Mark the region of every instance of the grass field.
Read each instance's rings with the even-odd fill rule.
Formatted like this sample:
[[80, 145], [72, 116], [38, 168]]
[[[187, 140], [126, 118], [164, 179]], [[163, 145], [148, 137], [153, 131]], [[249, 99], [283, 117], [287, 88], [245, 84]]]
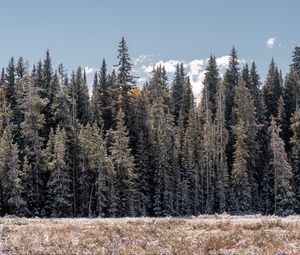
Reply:
[[0, 218], [0, 254], [103, 254], [182, 254], [186, 255], [193, 254], [300, 254], [300, 217], [290, 217], [286, 218], [253, 216], [243, 217], [236, 217], [225, 215], [218, 216], [203, 216], [191, 219], [167, 218], [148, 218], [100, 219], [34, 219], [12, 218]]

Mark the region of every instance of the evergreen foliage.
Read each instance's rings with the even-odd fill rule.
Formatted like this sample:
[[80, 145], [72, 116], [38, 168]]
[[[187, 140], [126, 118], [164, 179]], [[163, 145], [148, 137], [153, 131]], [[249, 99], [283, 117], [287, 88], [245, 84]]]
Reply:
[[104, 58], [99, 70], [95, 73], [90, 95], [88, 85], [89, 77], [81, 67], [68, 73], [63, 65], [54, 66], [48, 49], [44, 59], [34, 64], [31, 71], [27, 62], [22, 57], [10, 59], [7, 67], [2, 68], [0, 76], [0, 216], [8, 214], [30, 217], [115, 217], [140, 216], [184, 216], [219, 213], [244, 214], [248, 213], [275, 214], [284, 216], [300, 212], [300, 157], [299, 62], [300, 51], [297, 45], [294, 50], [290, 69], [283, 81], [281, 72], [272, 58], [266, 82], [262, 86], [255, 62], [240, 67], [236, 49], [232, 49], [229, 60], [229, 64], [223, 77], [219, 72], [215, 57], [211, 55], [207, 63], [202, 93], [198, 99], [194, 98], [192, 85], [183, 64], [177, 65], [174, 76], [169, 85], [166, 69], [160, 65], [155, 67], [143, 87], [138, 86], [132, 74], [133, 66], [123, 37], [118, 48], [118, 63], [110, 73]]

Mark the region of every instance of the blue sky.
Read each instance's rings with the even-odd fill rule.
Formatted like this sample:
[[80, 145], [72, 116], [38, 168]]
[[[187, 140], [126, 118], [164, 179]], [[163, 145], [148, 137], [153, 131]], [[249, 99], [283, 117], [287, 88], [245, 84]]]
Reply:
[[[226, 57], [234, 44], [243, 63], [255, 60], [260, 74], [264, 78], [272, 56], [285, 74], [291, 61], [291, 53], [294, 46], [300, 44], [299, 26], [300, 22], [300, 1], [294, 0], [285, 1], [273, 0], [258, 1], [228, 0], [211, 1], [193, 0], [178, 1], [174, 0], [154, 0], [150, 1], [136, 0], [116, 0], [104, 1], [88, 0], [84, 1], [70, 0], [25, 0], [0, 0], [0, 29], [1, 33], [0, 54], [0, 67], [7, 65], [10, 56], [23, 56], [31, 65], [44, 56], [45, 50], [49, 48], [55, 65], [63, 62], [69, 71], [80, 65], [87, 68], [92, 73], [100, 64], [102, 57], [106, 58], [109, 67], [116, 63], [117, 47], [121, 36], [125, 36], [129, 49], [129, 53], [135, 63], [135, 73], [142, 78], [148, 76], [145, 72], [152, 65], [160, 61], [168, 65], [170, 73], [176, 61], [184, 61], [187, 72], [195, 78], [195, 87], [199, 86], [205, 65], [205, 60], [212, 52], [218, 58], [221, 71], [225, 68]], [[143, 83], [143, 78], [138, 82]]]

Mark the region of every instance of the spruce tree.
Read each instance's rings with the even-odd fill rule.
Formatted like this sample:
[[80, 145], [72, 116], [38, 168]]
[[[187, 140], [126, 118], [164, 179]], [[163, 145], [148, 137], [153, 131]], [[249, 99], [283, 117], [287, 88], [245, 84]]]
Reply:
[[276, 65], [275, 64], [273, 57], [269, 68], [269, 69], [266, 82], [263, 88], [263, 95], [264, 101], [266, 108], [266, 116], [269, 120], [271, 116], [277, 117], [277, 112], [279, 99], [282, 94], [282, 87], [280, 74]]
[[[182, 166], [185, 171], [181, 185], [183, 189], [183, 192], [181, 204], [181, 213], [184, 215], [189, 214], [196, 215], [204, 212], [202, 202], [203, 198], [201, 192], [201, 181], [200, 183], [201, 169], [200, 165], [201, 157], [201, 145], [199, 126], [199, 122], [198, 113], [196, 109], [192, 109], [189, 113], [189, 120], [188, 125], [186, 131], [184, 135], [184, 139], [182, 151]], [[187, 196], [184, 195], [185, 188], [187, 188]]]
[[237, 86], [239, 78], [239, 62], [237, 52], [234, 46], [230, 54], [229, 62], [228, 66], [224, 75], [225, 95], [225, 111], [226, 127], [229, 133], [229, 139], [226, 148], [226, 152], [229, 174], [231, 171], [233, 162], [234, 142], [234, 136], [232, 128], [236, 123], [234, 114], [233, 105], [235, 94], [235, 87]]
[[1, 204], [1, 215], [10, 214], [22, 215], [23, 211], [22, 209], [24, 208], [26, 204], [21, 195], [22, 195], [23, 187], [21, 181], [21, 176], [20, 163], [18, 157], [19, 151], [18, 146], [13, 140], [13, 131], [12, 133], [13, 126], [9, 124], [4, 130], [2, 135], [0, 139], [0, 176]]
[[[117, 68], [117, 76], [119, 84], [118, 88], [118, 92], [120, 97], [120, 105], [122, 108], [123, 113], [124, 111], [124, 117], [125, 123], [128, 128], [129, 132], [130, 131], [133, 129], [132, 124], [130, 118], [132, 109], [131, 108], [131, 104], [130, 99], [128, 94], [131, 88], [135, 83], [135, 77], [131, 74], [133, 63], [132, 65], [131, 60], [128, 53], [128, 48], [125, 41], [124, 37], [122, 37], [120, 44], [119, 42], [118, 55], [118, 64], [114, 66]], [[128, 135], [131, 136], [131, 131]]]
[[226, 100], [226, 111], [225, 109], [226, 117], [226, 121], [227, 127], [230, 127], [234, 122], [233, 104], [231, 103], [234, 101], [235, 87], [237, 86], [239, 79], [239, 69], [238, 64], [239, 66], [238, 56], [235, 48], [234, 46], [230, 54], [229, 62], [228, 66], [224, 75], [224, 79]]
[[111, 128], [115, 127], [116, 122], [115, 120], [117, 112], [120, 92], [119, 94], [119, 83], [117, 79], [116, 75], [114, 71], [109, 75], [106, 75], [106, 67], [105, 60], [102, 65], [99, 80], [101, 91], [102, 116], [105, 131], [109, 130]]
[[216, 153], [215, 157], [216, 163], [215, 161], [216, 167], [216, 184], [217, 182], [216, 191], [216, 198], [217, 210], [221, 213], [227, 211], [229, 208], [229, 178], [227, 162], [226, 153], [226, 146], [228, 142], [228, 130], [226, 129], [225, 110], [225, 89], [224, 84], [225, 83], [221, 82], [218, 88], [216, 100], [217, 105], [215, 121], [215, 138], [214, 136]]
[[22, 156], [27, 156], [28, 161], [29, 175], [28, 179], [31, 183], [30, 188], [33, 192], [28, 192], [29, 197], [27, 197], [27, 201], [30, 208], [31, 212], [36, 215], [40, 215], [41, 213], [42, 204], [44, 200], [43, 178], [41, 170], [41, 164], [42, 166], [41, 158], [43, 139], [40, 135], [40, 133], [45, 123], [45, 118], [42, 112], [43, 109], [47, 103], [46, 99], [42, 99], [39, 94], [40, 89], [34, 86], [33, 85], [33, 80], [29, 77], [24, 77], [18, 81], [20, 89], [22, 96], [20, 104], [21, 108], [24, 113], [24, 120], [21, 124], [21, 128], [22, 138], [24, 142], [23, 152]]
[[53, 138], [53, 145], [51, 139], [49, 140], [47, 149], [50, 153], [48, 155], [47, 163], [50, 174], [49, 179], [47, 183], [47, 201], [46, 206], [49, 208], [51, 217], [69, 217], [72, 212], [72, 203], [71, 184], [71, 180], [66, 162], [66, 142], [67, 138], [65, 130], [58, 127]]
[[246, 129], [244, 121], [241, 119], [235, 127], [236, 138], [235, 147], [233, 167], [231, 177], [231, 187], [232, 185], [231, 192], [232, 192], [231, 207], [232, 212], [237, 214], [250, 212], [251, 204], [251, 188], [248, 175], [249, 170], [247, 166], [247, 162], [250, 157], [245, 139], [246, 139], [246, 135], [245, 130]]
[[251, 195], [253, 199], [258, 196], [258, 183], [256, 179], [257, 173], [257, 165], [258, 153], [259, 147], [256, 140], [256, 135], [257, 137], [259, 127], [256, 121], [256, 110], [254, 105], [254, 101], [250, 92], [246, 85], [246, 83], [241, 76], [238, 86], [236, 87], [235, 98], [235, 107], [234, 109], [237, 123], [235, 127], [238, 127], [240, 123], [238, 122], [242, 121], [244, 122], [245, 134], [245, 138], [246, 148], [249, 155], [247, 162], [247, 168], [248, 180], [251, 187]]
[[297, 198], [297, 213], [299, 213], [300, 211], [300, 111], [298, 106], [296, 110], [293, 115], [291, 121], [291, 127], [293, 134], [290, 141], [292, 148], [292, 152], [291, 156], [292, 160], [293, 174], [294, 178], [293, 180], [293, 184], [295, 195], [296, 200]]
[[87, 84], [85, 79], [84, 79], [81, 67], [78, 67], [76, 74], [71, 75], [73, 76], [71, 82], [72, 89], [72, 93], [76, 103], [76, 116], [81, 124], [86, 125], [90, 120], [90, 114], [89, 97]]
[[133, 191], [135, 177], [134, 174], [134, 159], [128, 146], [129, 141], [127, 128], [126, 128], [124, 120], [124, 114], [120, 108], [117, 117], [117, 122], [116, 129], [112, 133], [112, 139], [111, 144], [109, 148], [110, 156], [111, 156], [116, 174], [116, 192], [117, 216], [132, 216], [135, 214], [133, 197], [134, 195], [134, 189]]
[[296, 110], [296, 106], [299, 104], [300, 88], [300, 80], [297, 76], [297, 75], [296, 71], [292, 68], [290, 68], [290, 70], [288, 74], [287, 74], [285, 78], [283, 95], [285, 111], [285, 115], [283, 131], [283, 137], [285, 142], [286, 148], [288, 155], [291, 151], [291, 145], [289, 142], [290, 138], [292, 137], [293, 133], [291, 129], [291, 119], [293, 114]]
[[271, 119], [271, 124], [269, 128], [270, 138], [270, 146], [272, 154], [272, 158], [270, 162], [271, 167], [274, 174], [274, 214], [276, 214], [284, 216], [289, 215], [294, 213], [295, 206], [296, 204], [295, 195], [292, 189], [292, 181], [293, 175], [292, 168], [287, 159], [287, 155], [284, 148], [284, 144], [283, 140], [279, 137], [280, 129], [275, 122], [274, 116]]
[[17, 104], [17, 91], [15, 81], [16, 83], [16, 76], [15, 61], [13, 57], [12, 57], [9, 62], [8, 66], [6, 69], [6, 87], [7, 87], [5, 91], [6, 91], [6, 98], [8, 105], [10, 105], [13, 110], [14, 111], [15, 111]]
[[5, 80], [5, 71], [4, 66], [1, 70], [0, 79], [0, 84], [4, 84]]
[[170, 96], [167, 86], [167, 81], [164, 69], [160, 66], [153, 70], [151, 79], [145, 87], [145, 92], [149, 101], [149, 122], [152, 135], [153, 135], [152, 140], [154, 155], [154, 182], [153, 209], [154, 215], [159, 216], [173, 215], [175, 194], [179, 194], [178, 187], [174, 183], [180, 184], [179, 175], [179, 169], [176, 165], [175, 134], [173, 127], [173, 117], [170, 112], [169, 102]]
[[122, 87], [124, 88], [125, 92], [127, 92], [130, 87], [130, 86], [134, 84], [134, 78], [131, 74], [132, 66], [131, 60], [128, 53], [128, 48], [125, 40], [123, 36], [119, 44], [118, 51], [118, 64], [116, 65], [118, 73], [118, 79]]
[[299, 46], [295, 46], [292, 57], [293, 62], [292, 65], [292, 69], [297, 73], [298, 77], [298, 82], [300, 79], [300, 48]]
[[102, 110], [101, 103], [101, 92], [98, 80], [98, 76], [97, 72], [96, 72], [94, 77], [92, 93], [90, 105], [91, 111], [91, 116], [92, 122], [97, 123], [97, 124], [101, 129], [102, 127], [103, 122], [102, 119], [102, 115], [101, 108]]
[[208, 64], [206, 68], [205, 78], [203, 83], [204, 87], [203, 89], [202, 96], [201, 104], [203, 104], [202, 108], [206, 108], [210, 110], [212, 114], [212, 119], [214, 120], [216, 113], [217, 104], [216, 99], [219, 83], [220, 79], [216, 61], [215, 57], [211, 55], [209, 59]]
[[185, 80], [183, 66], [183, 62], [181, 65], [177, 64], [175, 74], [174, 79], [172, 83], [171, 93], [173, 109], [173, 113], [174, 117], [175, 125], [178, 125], [179, 117], [181, 109], [183, 102], [184, 90]]
[[18, 78], [23, 78], [26, 74], [27, 73], [26, 64], [25, 65], [24, 61], [22, 57], [19, 57], [16, 64], [16, 74]]

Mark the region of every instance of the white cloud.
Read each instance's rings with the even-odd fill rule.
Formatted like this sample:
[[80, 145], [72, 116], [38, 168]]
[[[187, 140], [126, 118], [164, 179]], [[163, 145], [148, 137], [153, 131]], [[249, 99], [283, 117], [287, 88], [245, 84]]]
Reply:
[[275, 37], [272, 37], [268, 38], [268, 40], [266, 42], [267, 47], [270, 49], [272, 49], [274, 45], [277, 38]]
[[86, 66], [84, 69], [87, 75], [92, 74], [93, 73], [95, 69], [92, 67]]
[[[200, 98], [203, 86], [203, 82], [205, 75], [205, 69], [208, 63], [209, 58], [205, 58], [195, 59], [190, 61], [176, 60], [162, 60], [155, 62], [153, 61], [154, 57], [153, 55], [141, 55], [137, 58], [133, 59], [135, 64], [134, 68], [135, 72], [134, 74], [138, 77], [137, 82], [142, 86], [147, 80], [151, 75], [153, 68], [160, 65], [164, 66], [169, 78], [170, 83], [172, 81], [174, 72], [176, 71], [177, 64], [183, 63], [184, 68], [187, 75], [189, 76], [191, 84], [193, 88], [193, 92], [198, 102]], [[216, 59], [217, 66], [219, 70], [220, 76], [223, 77], [229, 62], [229, 56], [225, 55], [217, 58]], [[247, 60], [243, 59], [239, 59], [240, 64], [245, 64]]]
[[154, 55], [150, 54], [144, 55], [146, 54], [142, 54], [140, 55], [136, 58], [132, 58], [133, 65], [135, 66], [141, 63], [147, 62], [151, 62], [153, 59]]
[[186, 67], [186, 63], [184, 61], [176, 60], [170, 60], [166, 61], [159, 61], [155, 63], [157, 64], [146, 66], [142, 66], [142, 67], [146, 73], [151, 73], [151, 70], [152, 72], [154, 66], [156, 67], [160, 66], [164, 66], [165, 69], [167, 73], [174, 73], [176, 70], [176, 66], [179, 64], [183, 63], [184, 65], [184, 67]]
[[[172, 74], [176, 71], [176, 65], [179, 64], [183, 63], [183, 65], [190, 79], [191, 84], [193, 88], [194, 95], [198, 98], [201, 93], [203, 85], [203, 81], [205, 76], [205, 69], [207, 65], [209, 58], [205, 58], [203, 59], [195, 59], [189, 62], [177, 60], [159, 61], [154, 64], [146, 66], [147, 65], [145, 65], [141, 67], [147, 75], [148, 77], [151, 72], [152, 71], [154, 66], [156, 67], [160, 65], [164, 66], [167, 73]], [[216, 58], [216, 62], [219, 69], [219, 70], [221, 77], [224, 73], [228, 64], [229, 56], [221, 56], [223, 57]], [[243, 60], [241, 60], [241, 62], [246, 62]]]

